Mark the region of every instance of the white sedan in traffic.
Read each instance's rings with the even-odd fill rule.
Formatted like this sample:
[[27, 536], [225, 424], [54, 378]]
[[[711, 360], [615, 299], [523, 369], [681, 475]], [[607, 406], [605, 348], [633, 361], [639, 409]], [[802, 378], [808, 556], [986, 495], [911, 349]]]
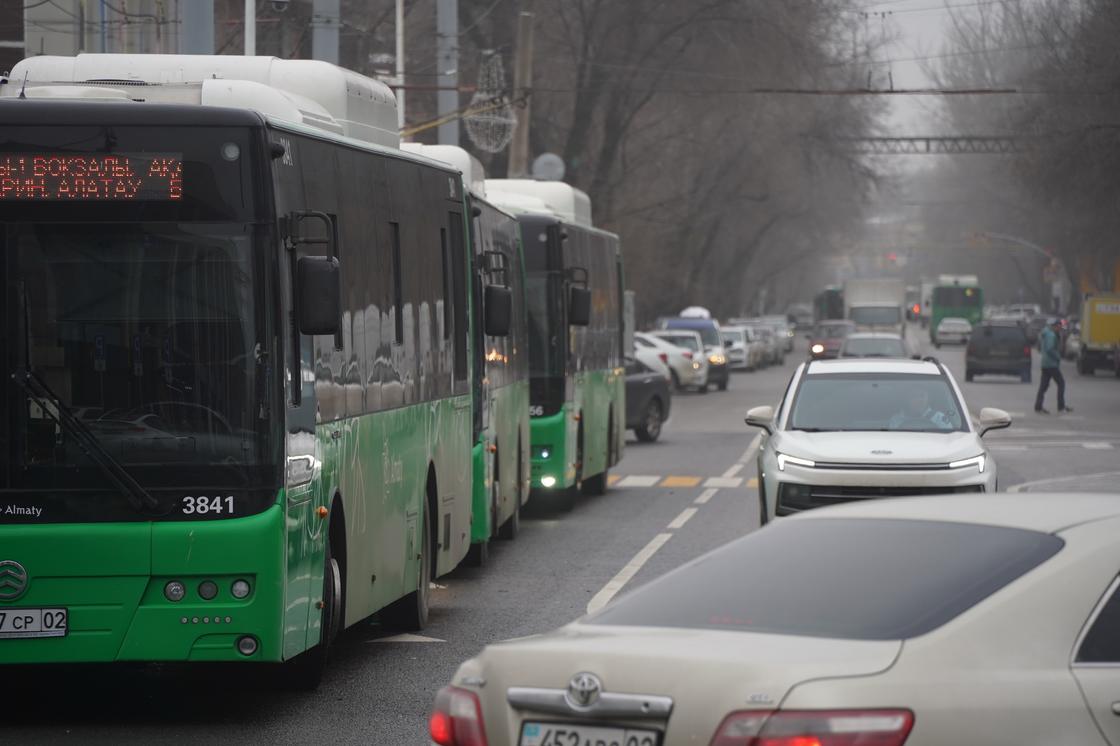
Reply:
[[937, 346], [951, 342], [967, 344], [972, 333], [972, 325], [967, 319], [956, 317], [946, 317], [941, 320], [935, 330], [932, 341]]
[[797, 746], [1110, 746], [1120, 746], [1120, 579], [1120, 495], [1003, 494], [942, 496], [852, 504], [800, 515], [735, 540], [554, 632], [492, 645], [460, 666], [450, 685], [439, 692], [429, 723], [431, 741], [440, 746], [535, 746], [609, 744], [623, 746]]
[[[642, 332], [638, 332], [634, 334], [636, 348], [644, 348], [666, 356], [665, 361], [670, 373], [671, 382], [677, 389], [691, 386], [706, 386], [708, 378], [708, 364], [706, 358], [695, 350], [679, 346], [654, 334]], [[693, 339], [690, 343], [701, 344]], [[695, 339], [699, 339], [699, 335], [695, 334]]]
[[986, 431], [1008, 427], [1012, 420], [1005, 411], [991, 408], [981, 410], [978, 427], [971, 420], [960, 389], [946, 366], [931, 360], [848, 359], [807, 361], [798, 367], [779, 407], [759, 406], [747, 412], [747, 423], [765, 430], [758, 454], [758, 483], [760, 522], [764, 524], [771, 518], [843, 502], [870, 498], [958, 492], [995, 492], [997, 484], [997, 467], [981, 437]]

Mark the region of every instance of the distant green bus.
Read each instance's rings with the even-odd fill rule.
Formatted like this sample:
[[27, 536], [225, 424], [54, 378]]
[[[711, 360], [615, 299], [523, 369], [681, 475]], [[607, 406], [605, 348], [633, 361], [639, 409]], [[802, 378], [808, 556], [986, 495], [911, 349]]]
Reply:
[[932, 288], [931, 297], [930, 323], [929, 328], [931, 341], [935, 341], [936, 329], [943, 318], [964, 318], [974, 325], [981, 322], [983, 314], [983, 291], [976, 283], [967, 281], [947, 282], [943, 281]]
[[475, 429], [479, 434], [472, 456], [473, 464], [471, 548], [466, 561], [478, 567], [486, 562], [490, 540], [496, 537], [508, 540], [515, 538], [519, 530], [521, 508], [530, 496], [529, 337], [525, 290], [525, 276], [520, 233], [516, 218], [471, 194], [473, 258], [475, 297], [488, 298], [490, 293], [503, 292], [509, 295], [511, 313], [506, 334], [491, 335], [483, 316], [483, 302], [475, 305], [476, 318], [474, 352], [475, 374], [480, 384], [474, 388], [476, 399], [474, 409]]
[[[471, 542], [473, 403], [484, 398], [472, 361], [478, 345], [467, 198], [457, 170], [380, 145], [241, 109], [152, 103], [51, 101], [0, 99], [0, 164], [28, 187], [0, 198], [0, 290], [4, 295], [4, 397], [0, 398], [0, 477], [0, 663], [151, 661], [285, 662], [294, 683], [317, 684], [328, 646], [339, 630], [379, 612], [384, 624], [416, 630], [427, 622], [430, 582], [460, 564]], [[495, 440], [503, 474], [516, 475], [514, 431], [495, 430]], [[375, 83], [348, 73], [346, 91], [352, 89], [391, 100]], [[73, 176], [99, 172], [96, 184]], [[160, 55], [138, 64], [159, 66]]]
[[525, 251], [530, 331], [530, 400], [532, 456], [532, 487], [558, 502], [561, 509], [570, 509], [580, 488], [588, 495], [604, 494], [608, 485], [608, 470], [621, 459], [625, 432], [625, 385], [623, 363], [623, 268], [617, 235], [545, 215], [523, 214], [519, 216]]

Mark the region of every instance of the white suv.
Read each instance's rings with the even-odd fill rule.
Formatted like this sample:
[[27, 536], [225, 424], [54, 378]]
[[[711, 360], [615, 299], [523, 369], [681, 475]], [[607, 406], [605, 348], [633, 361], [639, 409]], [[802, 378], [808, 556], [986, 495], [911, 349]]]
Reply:
[[987, 431], [1009, 427], [1012, 418], [1001, 409], [982, 408], [977, 426], [971, 421], [959, 387], [945, 366], [931, 360], [890, 360], [844, 359], [806, 362], [798, 367], [777, 410], [767, 405], [748, 410], [746, 422], [765, 431], [758, 458], [758, 486], [761, 521], [818, 507], [867, 498], [962, 492], [994, 492], [997, 485], [996, 465], [980, 437]]

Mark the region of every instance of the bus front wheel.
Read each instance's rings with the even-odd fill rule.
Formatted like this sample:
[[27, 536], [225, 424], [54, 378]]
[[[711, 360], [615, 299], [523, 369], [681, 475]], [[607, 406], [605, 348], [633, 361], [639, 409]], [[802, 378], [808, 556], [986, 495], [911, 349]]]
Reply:
[[312, 691], [318, 688], [328, 660], [330, 647], [342, 627], [342, 576], [339, 564], [333, 553], [328, 531], [325, 553], [323, 590], [321, 599], [322, 611], [320, 626], [320, 640], [318, 644], [284, 664], [285, 668], [285, 678], [289, 688], [302, 691]]

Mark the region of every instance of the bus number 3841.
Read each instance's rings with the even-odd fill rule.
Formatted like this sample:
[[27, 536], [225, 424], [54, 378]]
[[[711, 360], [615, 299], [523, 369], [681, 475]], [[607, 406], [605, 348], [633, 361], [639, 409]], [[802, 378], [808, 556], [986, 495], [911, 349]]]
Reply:
[[225, 513], [234, 514], [234, 496], [228, 496], [185, 496], [182, 500], [182, 514], [204, 515], [212, 513], [221, 514]]

